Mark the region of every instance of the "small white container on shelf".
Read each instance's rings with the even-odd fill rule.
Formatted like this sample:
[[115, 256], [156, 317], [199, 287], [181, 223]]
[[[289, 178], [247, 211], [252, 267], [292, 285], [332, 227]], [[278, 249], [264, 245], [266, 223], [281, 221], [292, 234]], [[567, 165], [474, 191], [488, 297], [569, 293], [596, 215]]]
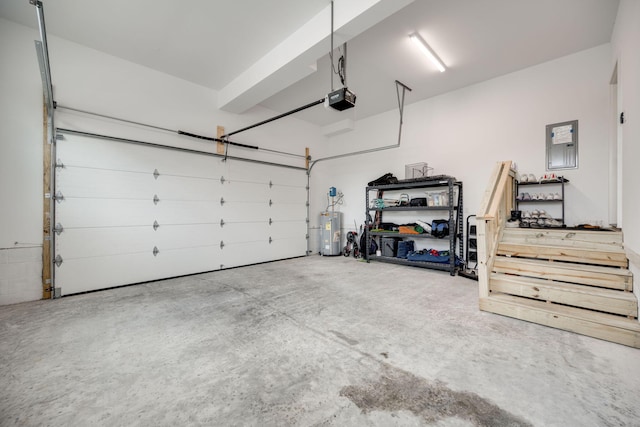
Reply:
[[430, 168], [427, 163], [422, 162], [420, 163], [409, 164], [405, 165], [405, 179], [411, 179], [428, 177], [433, 168]]
[[448, 207], [448, 193], [445, 191], [440, 191], [438, 192], [426, 192], [427, 206], [432, 207]]

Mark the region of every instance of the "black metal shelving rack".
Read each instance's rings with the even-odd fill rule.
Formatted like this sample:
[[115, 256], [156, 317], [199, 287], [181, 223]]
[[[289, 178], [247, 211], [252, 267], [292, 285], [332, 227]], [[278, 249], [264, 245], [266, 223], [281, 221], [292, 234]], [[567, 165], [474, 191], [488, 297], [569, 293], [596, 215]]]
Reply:
[[[372, 239], [378, 237], [387, 237], [437, 239], [429, 234], [405, 234], [390, 232], [370, 231], [372, 223], [370, 212], [379, 212], [381, 217], [384, 212], [413, 211], [417, 212], [426, 211], [446, 211], [448, 215], [450, 233], [448, 237], [449, 243], [449, 263], [439, 263], [423, 261], [412, 261], [400, 258], [386, 256], [370, 255], [366, 249], [363, 253], [368, 262], [372, 260], [405, 265], [449, 271], [452, 276], [456, 274], [456, 254], [463, 256], [463, 222], [461, 218], [463, 211], [463, 185], [453, 177], [444, 176], [421, 180], [410, 180], [400, 181], [395, 184], [390, 184], [367, 186], [365, 193], [365, 228], [366, 248], [370, 248]], [[448, 206], [405, 206], [378, 208], [370, 208], [370, 192], [375, 191], [377, 196], [382, 196], [385, 191], [420, 189], [446, 188], [448, 195]], [[454, 200], [456, 192], [457, 187], [457, 200]]]

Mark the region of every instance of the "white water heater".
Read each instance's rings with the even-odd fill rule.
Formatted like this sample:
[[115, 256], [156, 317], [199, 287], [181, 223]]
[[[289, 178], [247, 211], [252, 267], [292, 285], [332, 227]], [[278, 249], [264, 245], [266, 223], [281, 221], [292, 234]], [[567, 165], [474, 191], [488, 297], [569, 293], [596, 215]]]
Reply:
[[341, 243], [341, 212], [323, 212], [320, 216], [320, 255], [327, 256], [336, 256], [342, 254]]

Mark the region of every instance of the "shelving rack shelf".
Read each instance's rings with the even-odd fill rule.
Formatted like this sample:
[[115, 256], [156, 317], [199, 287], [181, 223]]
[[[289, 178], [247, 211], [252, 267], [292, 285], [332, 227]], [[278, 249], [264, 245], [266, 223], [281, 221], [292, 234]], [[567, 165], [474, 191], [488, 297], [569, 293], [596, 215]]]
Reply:
[[478, 259], [477, 229], [477, 224], [471, 224], [471, 218], [473, 218], [475, 223], [476, 215], [469, 215], [467, 218], [467, 227], [466, 231], [467, 235], [466, 260], [468, 268], [474, 262], [477, 267]]
[[[569, 180], [561, 176], [556, 179], [547, 181], [525, 182], [521, 182], [517, 181], [514, 190], [515, 194], [514, 195], [516, 209], [521, 210], [520, 204], [559, 204], [561, 207], [561, 216], [554, 218], [562, 223], [561, 227], [540, 227], [543, 228], [557, 228], [566, 227], [565, 220], [565, 183], [569, 183]], [[524, 200], [519, 197], [521, 193], [521, 187], [538, 186], [550, 186], [553, 185], [560, 186], [560, 199], [548, 199], [528, 200]]]
[[[423, 261], [413, 261], [401, 258], [369, 254], [367, 250], [363, 252], [368, 263], [372, 260], [404, 265], [448, 271], [454, 276], [456, 272], [456, 254], [463, 255], [463, 222], [461, 218], [463, 210], [463, 185], [453, 177], [447, 176], [438, 176], [415, 180], [402, 180], [395, 184], [388, 184], [367, 186], [365, 193], [365, 228], [366, 248], [370, 248], [372, 239], [378, 239], [378, 248], [383, 237], [395, 237], [399, 238], [448, 240], [449, 246], [449, 258], [447, 263], [442, 263]], [[448, 215], [449, 229], [449, 236], [442, 238], [436, 238], [429, 234], [410, 234], [382, 231], [370, 231], [373, 223], [380, 223], [384, 214], [403, 211], [429, 213], [444, 212]], [[399, 206], [379, 208], [375, 208], [370, 205], [371, 198], [369, 193], [376, 192], [375, 198], [383, 198], [385, 192], [399, 192], [405, 190], [439, 190], [447, 192], [447, 204], [440, 206]], [[371, 217], [370, 212], [375, 212], [376, 216], [375, 221]]]

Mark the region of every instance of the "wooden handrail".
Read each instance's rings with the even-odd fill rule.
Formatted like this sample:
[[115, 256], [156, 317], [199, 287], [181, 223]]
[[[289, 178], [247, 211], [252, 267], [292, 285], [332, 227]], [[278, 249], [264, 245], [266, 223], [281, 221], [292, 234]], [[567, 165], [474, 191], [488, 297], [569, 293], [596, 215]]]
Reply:
[[503, 161], [497, 163], [490, 178], [489, 185], [486, 190], [477, 215], [477, 219], [495, 219], [498, 213], [499, 204], [503, 196], [508, 181], [510, 176], [515, 176], [515, 172], [511, 169], [512, 161]]
[[479, 295], [481, 299], [489, 296], [489, 279], [493, 266], [499, 240], [508, 216], [513, 208], [513, 192], [515, 175], [511, 161], [498, 162], [492, 173], [489, 183], [477, 215], [478, 261]]

